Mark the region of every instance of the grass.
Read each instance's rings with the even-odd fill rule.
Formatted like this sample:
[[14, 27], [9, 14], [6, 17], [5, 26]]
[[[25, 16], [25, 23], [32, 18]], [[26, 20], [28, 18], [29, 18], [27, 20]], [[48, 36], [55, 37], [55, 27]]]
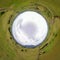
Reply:
[[[46, 59], [50, 60], [48, 59], [53, 60], [60, 60], [60, 53], [58, 53], [60, 49], [58, 45], [60, 45], [60, 44], [57, 44], [60, 42], [59, 38], [60, 40], [60, 17], [53, 17], [56, 16], [60, 16], [60, 0], [53, 0], [55, 1], [49, 0], [16, 0], [18, 1], [14, 0], [0, 0], [0, 60], [39, 60], [37, 59], [41, 60], [45, 60], [43, 59], [48, 60]], [[8, 30], [9, 27], [11, 27], [11, 25], [16, 16], [20, 13], [26, 10], [33, 10], [38, 12], [42, 14], [46, 19], [48, 23], [49, 27], [49, 32], [47, 37], [45, 41], [45, 42], [42, 43], [41, 46], [39, 46], [35, 48], [31, 49], [25, 48], [16, 43], [15, 41]], [[41, 50], [39, 49], [42, 48], [46, 43], [48, 43], [48, 45]], [[54, 51], [56, 53], [58, 57], [54, 57]], [[38, 10], [36, 7], [36, 3], [40, 4], [38, 6]], [[5, 12], [1, 15], [1, 11]], [[43, 54], [42, 52], [42, 50], [44, 53], [44, 51], [47, 53]], [[10, 20], [10, 22], [8, 25], [8, 21]], [[12, 39], [10, 39], [11, 36]], [[41, 52], [42, 55], [40, 55]], [[22, 50], [23, 48], [23, 52]], [[52, 57], [51, 55], [52, 53]]]

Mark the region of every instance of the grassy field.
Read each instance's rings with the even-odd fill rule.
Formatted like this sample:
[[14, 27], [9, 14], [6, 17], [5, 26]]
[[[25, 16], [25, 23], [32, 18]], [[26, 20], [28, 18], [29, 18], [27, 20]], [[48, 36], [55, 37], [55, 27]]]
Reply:
[[[52, 0], [54, 1], [50, 0], [0, 0], [0, 60], [60, 60], [60, 0]], [[32, 10], [37, 12], [44, 16], [48, 23], [49, 27], [49, 31], [45, 41], [39, 46], [35, 48], [29, 48], [31, 49], [25, 48], [21, 46], [16, 42], [15, 41], [12, 36], [11, 33], [11, 29], [10, 29], [13, 22], [16, 16], [20, 13], [24, 11], [25, 11], [28, 10]]]

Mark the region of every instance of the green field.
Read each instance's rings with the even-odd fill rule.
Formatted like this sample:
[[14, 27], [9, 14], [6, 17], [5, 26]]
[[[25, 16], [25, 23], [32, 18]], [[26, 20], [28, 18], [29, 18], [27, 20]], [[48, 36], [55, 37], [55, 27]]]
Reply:
[[[60, 0], [0, 0], [0, 60], [60, 60]], [[29, 10], [35, 11], [39, 13], [47, 20], [49, 27], [49, 31], [45, 41], [39, 46], [35, 48], [27, 48], [23, 47], [17, 43], [14, 39], [11, 34], [11, 26], [14, 20], [18, 14], [24, 11], [26, 11]]]

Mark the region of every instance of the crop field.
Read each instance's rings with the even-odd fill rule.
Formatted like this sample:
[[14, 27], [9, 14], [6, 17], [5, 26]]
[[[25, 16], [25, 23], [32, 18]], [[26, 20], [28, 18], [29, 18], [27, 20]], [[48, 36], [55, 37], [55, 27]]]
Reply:
[[[60, 0], [0, 0], [0, 60], [60, 60]], [[18, 14], [23, 12], [25, 11], [29, 11], [27, 10], [35, 11], [39, 13], [45, 18], [48, 23], [49, 29], [47, 36], [44, 42], [43, 42], [38, 46], [34, 48], [26, 48], [17, 43], [14, 39], [11, 33], [11, 27], [14, 20]]]

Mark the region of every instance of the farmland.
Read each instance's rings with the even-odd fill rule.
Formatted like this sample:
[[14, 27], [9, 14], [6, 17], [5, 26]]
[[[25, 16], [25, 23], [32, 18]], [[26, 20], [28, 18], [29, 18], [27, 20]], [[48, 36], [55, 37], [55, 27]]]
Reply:
[[[0, 0], [0, 60], [60, 60], [60, 0], [52, 0], [54, 1], [50, 0]], [[11, 27], [14, 20], [18, 14], [24, 11], [26, 11], [29, 10], [35, 11], [41, 14], [46, 20], [48, 22], [49, 30], [45, 41], [41, 44], [35, 48], [26, 48], [21, 46], [16, 42], [12, 36], [11, 31]]]

